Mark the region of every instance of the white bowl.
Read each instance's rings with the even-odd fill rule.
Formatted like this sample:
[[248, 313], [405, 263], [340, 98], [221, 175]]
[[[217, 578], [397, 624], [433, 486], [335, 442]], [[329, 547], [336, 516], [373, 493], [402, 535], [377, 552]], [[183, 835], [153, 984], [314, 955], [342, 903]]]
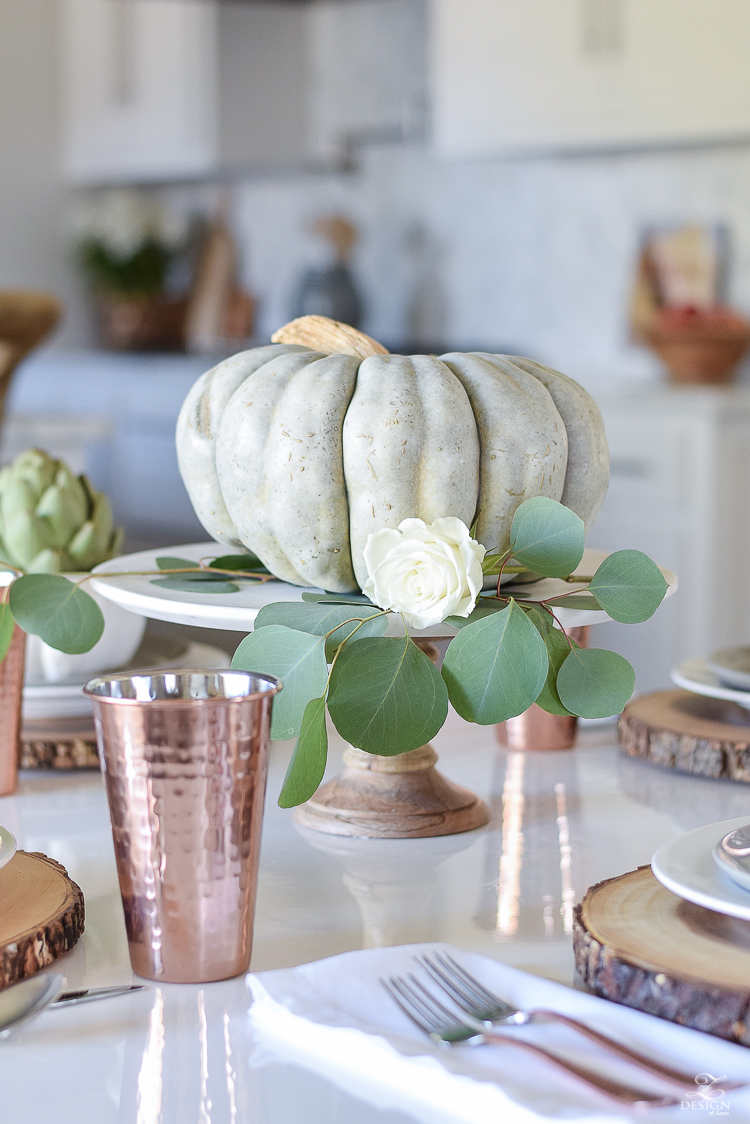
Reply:
[[[90, 651], [76, 655], [69, 655], [49, 646], [37, 636], [32, 634], [27, 635], [25, 674], [25, 684], [32, 685], [69, 683], [80, 684], [103, 672], [120, 669], [130, 661], [141, 644], [146, 625], [146, 618], [128, 611], [111, 601], [101, 597], [91, 590], [89, 582], [82, 588], [96, 600], [104, 616], [105, 627], [101, 638]], [[82, 574], [65, 574], [72, 580], [79, 581]]]

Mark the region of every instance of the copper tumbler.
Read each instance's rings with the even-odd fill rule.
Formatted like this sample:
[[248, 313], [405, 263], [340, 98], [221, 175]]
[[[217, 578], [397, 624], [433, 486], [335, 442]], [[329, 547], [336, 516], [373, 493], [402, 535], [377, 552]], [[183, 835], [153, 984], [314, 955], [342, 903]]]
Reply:
[[272, 700], [282, 683], [272, 677], [246, 672], [179, 669], [113, 675], [93, 680], [84, 688], [93, 705], [99, 751], [106, 782], [118, 872], [132, 966], [137, 974], [159, 982], [201, 983], [228, 978], [247, 970], [250, 960], [263, 809], [266, 782]]
[[[16, 623], [6, 656], [0, 661], [0, 796], [8, 795], [16, 790], [22, 714], [22, 701], [24, 680], [26, 633]], [[5, 602], [9, 595], [10, 587], [14, 579], [20, 576], [20, 572], [3, 568], [0, 572], [0, 602]]]

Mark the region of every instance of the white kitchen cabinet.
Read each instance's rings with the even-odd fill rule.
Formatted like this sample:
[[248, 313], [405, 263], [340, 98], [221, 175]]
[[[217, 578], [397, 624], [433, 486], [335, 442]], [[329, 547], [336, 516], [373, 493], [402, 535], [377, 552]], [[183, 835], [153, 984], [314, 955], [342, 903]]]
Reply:
[[637, 625], [607, 624], [593, 627], [591, 644], [620, 651], [636, 668], [639, 692], [669, 686], [669, 671], [674, 664], [690, 656], [704, 656], [720, 646], [750, 643], [750, 387], [679, 389], [667, 387], [608, 396], [596, 395], [605, 421], [611, 456], [611, 481], [603, 509], [587, 537], [587, 545], [611, 550], [636, 548], [678, 573], [679, 589], [647, 623]]
[[215, 166], [217, 144], [216, 97], [216, 5], [214, 0], [60, 0], [63, 86], [63, 168], [68, 181], [79, 185], [128, 180], [158, 180], [204, 173]]
[[440, 152], [452, 156], [487, 155], [526, 150], [599, 148], [750, 136], [750, 73], [747, 66], [747, 45], [750, 40], [750, 6], [746, 0], [564, 0], [431, 0], [432, 22], [431, 61], [435, 141]]
[[306, 9], [309, 79], [309, 152], [316, 159], [337, 161], [350, 155], [353, 148], [370, 143], [401, 141], [423, 136], [425, 126], [426, 70], [425, 47], [426, 39], [425, 12], [422, 0], [363, 0], [343, 4], [338, 0], [320, 0]]

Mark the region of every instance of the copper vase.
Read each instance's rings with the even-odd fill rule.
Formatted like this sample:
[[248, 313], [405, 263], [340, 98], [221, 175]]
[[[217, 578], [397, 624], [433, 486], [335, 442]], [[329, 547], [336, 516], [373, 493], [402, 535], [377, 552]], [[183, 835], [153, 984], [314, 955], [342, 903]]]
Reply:
[[84, 688], [93, 705], [99, 752], [105, 776], [131, 962], [135, 973], [158, 982], [200, 983], [226, 979], [247, 970], [250, 959], [273, 695], [282, 687], [277, 679], [248, 672], [179, 669], [114, 675], [93, 680]]
[[[534, 703], [528, 709], [519, 715], [496, 725], [496, 733], [498, 741], [509, 749], [516, 751], [530, 751], [565, 750], [573, 748], [576, 740], [578, 719], [571, 715], [555, 715], [547, 712]], [[590, 626], [572, 627], [567, 630], [570, 638], [583, 648], [589, 647]]]

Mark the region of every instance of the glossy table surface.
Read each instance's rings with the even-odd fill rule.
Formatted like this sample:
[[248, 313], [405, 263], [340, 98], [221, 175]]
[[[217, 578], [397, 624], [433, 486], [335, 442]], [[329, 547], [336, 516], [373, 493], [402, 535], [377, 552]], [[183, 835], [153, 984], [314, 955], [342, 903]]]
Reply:
[[[283, 742], [272, 747], [252, 967], [256, 970], [292, 965], [361, 947], [440, 939], [569, 984], [574, 979], [570, 935], [573, 906], [590, 884], [647, 863], [658, 845], [703, 823], [750, 814], [750, 786], [676, 775], [619, 755], [613, 725], [584, 728], [575, 751], [521, 754], [498, 747], [492, 727], [468, 726], [452, 713], [435, 742], [443, 772], [489, 799], [494, 815], [487, 828], [459, 836], [407, 841], [348, 839], [300, 831], [276, 802], [292, 746]], [[396, 1109], [387, 1111], [358, 1099], [251, 1039], [245, 1016], [249, 1002], [242, 978], [210, 985], [153, 985], [130, 996], [47, 1012], [0, 1045], [0, 1120], [5, 1124], [53, 1121], [57, 1124], [396, 1124], [412, 1119]], [[105, 794], [99, 774], [22, 774], [16, 795], [0, 799], [0, 819], [26, 851], [43, 851], [63, 863], [85, 892], [86, 932], [76, 948], [56, 964], [72, 988], [131, 982]], [[329, 774], [338, 771], [342, 746], [333, 733]]]

